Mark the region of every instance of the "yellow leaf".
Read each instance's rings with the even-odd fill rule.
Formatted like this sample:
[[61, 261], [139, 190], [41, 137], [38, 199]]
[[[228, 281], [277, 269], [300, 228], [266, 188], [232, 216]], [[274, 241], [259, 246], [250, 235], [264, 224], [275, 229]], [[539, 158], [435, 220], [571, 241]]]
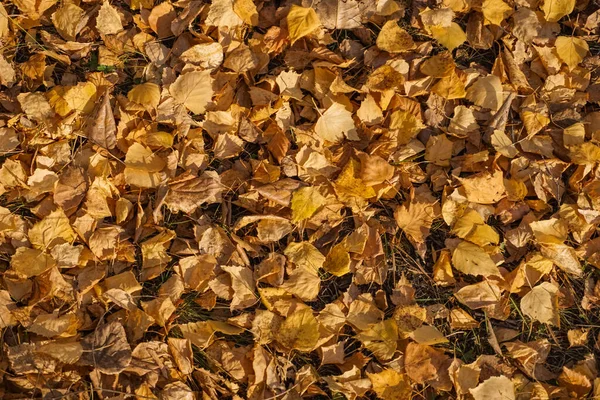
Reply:
[[469, 389], [472, 395], [474, 400], [490, 400], [494, 399], [511, 400], [515, 400], [515, 392], [514, 385], [508, 377], [504, 376], [493, 376], [477, 386], [476, 388]]
[[501, 298], [501, 289], [491, 280], [487, 280], [475, 284], [462, 287], [459, 291], [455, 293], [455, 297], [463, 304], [472, 309], [479, 309], [488, 306], [497, 305]]
[[305, 241], [303, 242], [289, 244], [284, 251], [285, 256], [298, 267], [311, 271], [316, 275], [319, 268], [321, 268], [326, 259], [324, 255], [315, 247], [310, 243]]
[[356, 339], [360, 340], [365, 346], [371, 352], [381, 361], [390, 360], [394, 355], [397, 349], [398, 333], [398, 325], [394, 319], [388, 319], [377, 323], [356, 335]]
[[312, 351], [317, 343], [319, 338], [319, 325], [310, 308], [303, 308], [296, 311], [283, 321], [280, 327], [277, 339], [279, 343], [289, 349], [293, 349], [306, 352]]
[[364, 199], [368, 199], [376, 196], [375, 190], [370, 186], [368, 186], [360, 179], [359, 174], [360, 166], [358, 161], [353, 158], [351, 158], [345, 166], [335, 182], [334, 188], [339, 200], [348, 204], [359, 207], [364, 204]]
[[212, 0], [208, 14], [205, 21], [206, 25], [210, 26], [229, 27], [227, 28], [235, 27], [242, 25], [244, 21], [235, 10], [235, 2], [232, 0]]
[[97, 93], [96, 87], [93, 83], [89, 82], [80, 83], [75, 86], [69, 88], [64, 95], [64, 99], [71, 110], [86, 114], [92, 112], [95, 106], [96, 98], [97, 100], [96, 91]]
[[19, 247], [11, 259], [11, 263], [12, 269], [16, 271], [22, 276], [29, 277], [37, 276], [55, 266], [56, 264], [55, 260], [48, 254], [44, 253], [40, 250], [23, 247]]
[[34, 247], [41, 250], [49, 249], [61, 243], [71, 243], [75, 240], [77, 236], [71, 227], [69, 220], [62, 209], [57, 209], [51, 213], [42, 220], [34, 225], [29, 231], [29, 239], [33, 246]]
[[452, 253], [452, 265], [458, 270], [466, 274], [475, 275], [480, 275], [485, 277], [490, 276], [501, 276], [497, 266], [488, 254], [480, 247], [474, 244], [462, 240], [461, 242]]
[[41, 92], [35, 92], [31, 93], [21, 93], [16, 97], [22, 109], [29, 118], [41, 122], [54, 116], [54, 112], [52, 110], [51, 105]]
[[416, 342], [420, 344], [427, 345], [434, 345], [448, 342], [448, 339], [436, 328], [433, 326], [425, 325], [418, 328], [414, 331], [410, 333], [410, 337]]
[[289, 274], [288, 279], [281, 286], [283, 289], [304, 301], [314, 301], [319, 294], [320, 288], [320, 279], [314, 271], [306, 268], [297, 268]]
[[113, 35], [118, 33], [123, 30], [123, 28], [119, 14], [115, 8], [106, 0], [105, 0], [99, 11], [96, 20], [96, 28], [101, 34], [106, 35]]
[[247, 24], [254, 26], [258, 24], [259, 18], [256, 6], [252, 0], [234, 0], [233, 7], [234, 12]]
[[322, 207], [326, 201], [325, 197], [320, 194], [317, 187], [311, 186], [309, 187], [303, 187], [293, 192], [291, 201], [292, 219], [292, 223], [297, 223], [307, 219], [314, 215], [314, 213]]
[[559, 57], [569, 68], [569, 70], [573, 70], [585, 57], [589, 51], [589, 47], [586, 41], [580, 38], [561, 36], [556, 39], [556, 49]]
[[455, 63], [452, 55], [448, 50], [443, 52], [429, 58], [420, 64], [419, 68], [422, 73], [426, 75], [438, 78], [446, 77], [451, 75], [455, 69]]
[[234, 292], [232, 301], [230, 305], [231, 310], [242, 309], [254, 305], [258, 300], [254, 292], [255, 284], [252, 271], [249, 268], [240, 266], [222, 266], [221, 268], [230, 275], [232, 284], [231, 285], [232, 289]]
[[501, 107], [503, 100], [503, 90], [500, 78], [494, 75], [487, 75], [489, 76], [479, 78], [467, 89], [466, 96], [468, 100], [481, 107], [496, 111]]
[[179, 76], [175, 82], [170, 86], [169, 90], [174, 99], [183, 105], [189, 110], [196, 114], [203, 114], [206, 110], [207, 105], [209, 104], [212, 98], [213, 92], [212, 86], [213, 82], [210, 71], [199, 71], [189, 72]]
[[52, 21], [58, 32], [65, 40], [74, 41], [77, 34], [84, 26], [79, 26], [85, 13], [80, 7], [72, 3], [63, 3], [62, 7], [52, 14]]
[[390, 53], [399, 53], [414, 49], [416, 46], [411, 36], [404, 29], [400, 28], [395, 20], [390, 20], [383, 26], [377, 38], [376, 43], [379, 48]]
[[573, 10], [576, 4], [576, 0], [544, 0], [543, 4], [540, 8], [544, 11], [545, 19], [549, 22], [555, 22], [559, 20], [564, 16], [570, 14]]
[[420, 120], [413, 114], [407, 111], [397, 110], [392, 113], [390, 117], [389, 128], [391, 129], [398, 130], [398, 145], [406, 144], [420, 132], [425, 127], [421, 120]]
[[439, 80], [431, 89], [431, 93], [432, 92], [448, 100], [464, 98], [466, 94], [464, 78], [463, 80], [457, 73], [453, 71], [449, 76]]
[[333, 246], [327, 256], [323, 266], [325, 270], [333, 275], [338, 276], [342, 276], [350, 272], [350, 256], [347, 250], [343, 244], [338, 244]]
[[310, 34], [321, 25], [319, 18], [313, 8], [305, 8], [293, 4], [287, 16], [288, 31], [292, 44], [299, 39]]
[[529, 136], [532, 136], [539, 132], [546, 126], [550, 123], [550, 119], [546, 116], [542, 114], [526, 110], [521, 113], [521, 118]]
[[5, 8], [1, 3], [0, 6], [0, 38], [2, 38], [8, 35], [9, 31], [9, 21], [8, 14]]
[[448, 286], [453, 284], [457, 281], [454, 278], [451, 266], [450, 259], [450, 252], [445, 248], [440, 254], [439, 258], [435, 263], [433, 267], [433, 278], [436, 283], [443, 286]]
[[484, 220], [478, 212], [472, 209], [467, 209], [464, 213], [455, 223], [452, 229], [452, 232], [461, 238], [465, 239], [480, 246], [484, 246], [492, 243], [496, 245], [499, 241], [499, 235], [493, 228], [485, 224]]
[[406, 375], [400, 373], [392, 369], [385, 369], [378, 373], [373, 373], [367, 372], [367, 376], [371, 381], [373, 390], [377, 395], [379, 399], [386, 400], [392, 400], [407, 399], [411, 398], [412, 389], [409, 381]]
[[158, 107], [160, 100], [160, 89], [158, 85], [150, 82], [147, 82], [136, 86], [129, 91], [127, 96], [129, 100], [135, 103], [146, 106], [150, 106], [154, 108]]
[[451, 51], [466, 41], [466, 35], [460, 26], [456, 23], [452, 22], [449, 27], [437, 26], [431, 26], [430, 29], [433, 37], [439, 42]]
[[482, 6], [482, 11], [485, 18], [487, 22], [499, 26], [503, 20], [509, 16], [514, 9], [502, 0], [484, 0]]
[[521, 299], [521, 311], [534, 320], [552, 325], [559, 326], [560, 322], [558, 307], [558, 294], [559, 288], [555, 285], [549, 282], [543, 282], [534, 288]]
[[472, 202], [482, 204], [493, 204], [505, 197], [505, 189], [503, 175], [502, 171], [496, 169], [493, 174], [487, 171], [465, 178], [458, 178], [464, 190], [464, 193], [467, 199]]
[[426, 160], [436, 165], [441, 166], [450, 167], [450, 160], [452, 156], [453, 148], [453, 142], [448, 139], [443, 133], [442, 135], [432, 136], [428, 139], [425, 156], [425, 160]]
[[344, 105], [339, 103], [333, 103], [319, 118], [315, 126], [315, 132], [323, 139], [334, 144], [342, 141], [346, 137], [350, 140], [359, 140], [356, 131], [356, 127], [350, 111], [348, 111]]
[[127, 184], [145, 188], [150, 188], [155, 187], [167, 177], [162, 171], [166, 164], [160, 157], [156, 155], [149, 149], [138, 143], [134, 143], [128, 150], [125, 159], [125, 181]]

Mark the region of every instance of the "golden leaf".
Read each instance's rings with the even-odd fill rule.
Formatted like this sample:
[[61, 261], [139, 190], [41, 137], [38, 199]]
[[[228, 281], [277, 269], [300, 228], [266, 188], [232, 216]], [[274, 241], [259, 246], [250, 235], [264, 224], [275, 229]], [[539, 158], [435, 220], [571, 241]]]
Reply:
[[293, 4], [286, 18], [287, 20], [289, 34], [292, 44], [299, 39], [310, 34], [321, 25], [319, 18], [313, 8], [305, 8]]
[[161, 96], [159, 86], [154, 83], [148, 82], [136, 86], [130, 90], [127, 96], [130, 101], [146, 106], [150, 106], [152, 108], [157, 108], [159, 104]]
[[302, 351], [312, 351], [317, 343], [319, 336], [319, 332], [318, 323], [310, 308], [302, 308], [286, 318], [281, 324], [277, 338], [277, 341], [287, 348]]
[[297, 223], [305, 220], [314, 215], [316, 211], [326, 204], [326, 200], [324, 196], [321, 195], [317, 187], [310, 186], [308, 187], [303, 187], [293, 192], [291, 201], [292, 219], [292, 223]]
[[449, 27], [439, 26], [437, 25], [433, 26], [429, 26], [433, 37], [439, 42], [451, 51], [465, 42], [467, 38], [464, 32], [460, 26], [453, 21]]
[[500, 271], [489, 255], [480, 247], [474, 244], [465, 241], [461, 241], [452, 254], [452, 265], [458, 270], [466, 274], [475, 275], [480, 275], [485, 277], [490, 276], [501, 276]]
[[492, 24], [500, 26], [503, 20], [508, 17], [514, 9], [502, 0], [484, 0], [482, 4], [482, 11], [486, 21]]
[[545, 17], [548, 22], [555, 22], [572, 12], [575, 6], [576, 0], [544, 0], [541, 9], [543, 10]]
[[106, 35], [113, 35], [118, 33], [124, 29], [121, 22], [120, 16], [116, 9], [106, 0], [105, 0], [99, 10], [96, 19], [96, 28], [101, 34]]
[[563, 62], [572, 70], [577, 67], [578, 64], [581, 63], [589, 51], [589, 47], [586, 41], [580, 38], [574, 37], [559, 36], [556, 40], [556, 48], [558, 55]]
[[175, 82], [170, 86], [169, 90], [174, 99], [183, 105], [189, 110], [196, 114], [203, 114], [206, 110], [207, 105], [209, 104], [212, 98], [213, 92], [212, 86], [213, 80], [210, 75], [210, 71], [194, 71], [179, 76]]
[[398, 53], [414, 49], [416, 46], [411, 36], [404, 29], [400, 28], [395, 21], [392, 20], [385, 23], [378, 36], [376, 42], [377, 46], [382, 50], [392, 53]]

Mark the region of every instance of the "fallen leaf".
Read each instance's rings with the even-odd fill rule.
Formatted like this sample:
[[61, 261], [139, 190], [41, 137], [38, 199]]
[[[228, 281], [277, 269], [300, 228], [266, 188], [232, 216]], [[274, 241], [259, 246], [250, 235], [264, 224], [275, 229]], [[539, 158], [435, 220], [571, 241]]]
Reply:
[[320, 20], [313, 8], [304, 8], [293, 4], [286, 18], [287, 21], [289, 34], [292, 44], [299, 39], [312, 33], [316, 28], [320, 26]]

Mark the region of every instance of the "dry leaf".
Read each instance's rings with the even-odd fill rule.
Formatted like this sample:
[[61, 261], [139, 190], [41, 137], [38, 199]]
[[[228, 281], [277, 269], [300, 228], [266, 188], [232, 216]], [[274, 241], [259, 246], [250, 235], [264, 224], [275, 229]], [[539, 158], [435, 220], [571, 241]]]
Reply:
[[286, 17], [289, 34], [292, 44], [299, 39], [312, 33], [316, 28], [320, 26], [320, 20], [313, 8], [306, 8], [295, 5], [292, 6]]
[[207, 106], [211, 101], [213, 93], [212, 86], [213, 80], [210, 75], [210, 71], [196, 71], [180, 75], [174, 83], [170, 86], [169, 90], [174, 99], [183, 105], [189, 110], [196, 114], [201, 114], [205, 112]]
[[103, 4], [98, 12], [98, 16], [96, 18], [96, 29], [101, 33], [105, 35], [113, 35], [118, 33], [122, 31], [123, 29], [120, 16], [116, 9], [106, 0], [105, 0]]
[[535, 320], [552, 325], [558, 326], [560, 322], [559, 310], [558, 309], [558, 287], [551, 283], [547, 282], [543, 282], [535, 287], [521, 299], [521, 309], [524, 314]]

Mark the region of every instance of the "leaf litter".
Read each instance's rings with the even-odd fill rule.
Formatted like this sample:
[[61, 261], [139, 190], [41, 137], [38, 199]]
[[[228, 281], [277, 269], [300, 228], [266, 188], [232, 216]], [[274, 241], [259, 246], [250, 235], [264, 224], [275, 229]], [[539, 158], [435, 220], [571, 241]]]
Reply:
[[235, 0], [152, 2], [145, 0], [71, 2], [17, 0], [0, 3], [0, 326], [2, 330], [0, 393], [3, 399], [351, 399], [481, 399], [580, 398], [600, 396], [597, 361], [600, 294], [600, 52], [600, 10], [594, 1], [550, 0], [531, 2], [504, 0], [423, 2], [343, 0], [289, 1]]

